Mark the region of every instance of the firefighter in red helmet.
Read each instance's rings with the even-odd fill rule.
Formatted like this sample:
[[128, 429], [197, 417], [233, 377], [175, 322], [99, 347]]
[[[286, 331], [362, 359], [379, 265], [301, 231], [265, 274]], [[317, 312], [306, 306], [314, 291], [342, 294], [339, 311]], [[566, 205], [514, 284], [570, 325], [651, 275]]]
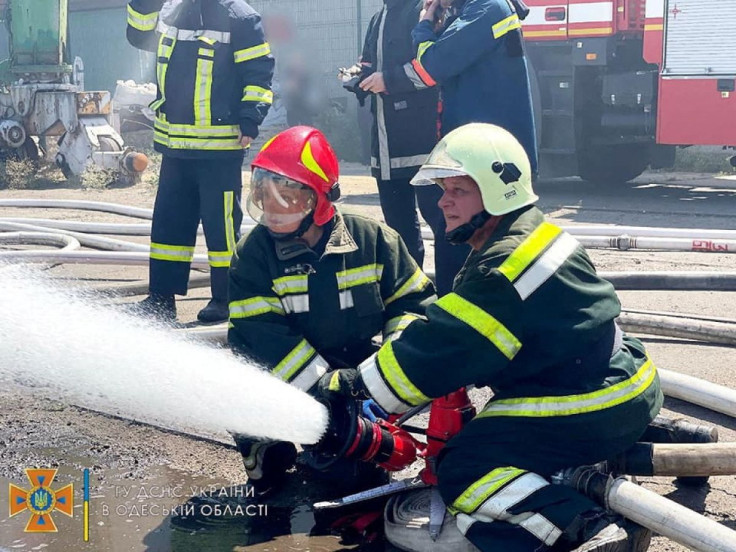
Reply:
[[[382, 333], [384, 341], [394, 338], [411, 322], [424, 316], [425, 307], [436, 298], [429, 278], [418, 268], [398, 234], [387, 226], [362, 216], [340, 212], [333, 203], [339, 196], [339, 169], [336, 155], [321, 131], [300, 125], [284, 131], [265, 144], [253, 162], [250, 192], [246, 210], [259, 224], [239, 242], [231, 264], [229, 280], [230, 316], [228, 339], [233, 350], [267, 367], [273, 374], [312, 394], [322, 375], [337, 368], [355, 367], [377, 350], [372, 338]], [[249, 480], [259, 494], [277, 487], [295, 460], [296, 450], [292, 443], [257, 440], [241, 434], [234, 437], [243, 457]], [[340, 471], [342, 480], [360, 479], [359, 469], [368, 469], [368, 464], [347, 461]]]

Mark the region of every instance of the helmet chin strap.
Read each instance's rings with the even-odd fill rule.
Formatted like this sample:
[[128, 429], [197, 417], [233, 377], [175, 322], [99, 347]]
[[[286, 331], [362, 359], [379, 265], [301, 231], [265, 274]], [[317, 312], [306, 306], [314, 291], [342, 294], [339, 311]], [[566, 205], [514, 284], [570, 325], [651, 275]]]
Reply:
[[304, 233], [311, 227], [314, 222], [313, 211], [303, 218], [298, 228], [294, 231], [286, 233], [273, 232], [271, 229], [267, 227], [268, 232], [274, 240], [285, 241], [301, 238]]
[[452, 244], [457, 245], [465, 243], [470, 239], [477, 230], [483, 227], [486, 222], [493, 216], [484, 210], [472, 216], [470, 221], [446, 233], [445, 236], [446, 240]]

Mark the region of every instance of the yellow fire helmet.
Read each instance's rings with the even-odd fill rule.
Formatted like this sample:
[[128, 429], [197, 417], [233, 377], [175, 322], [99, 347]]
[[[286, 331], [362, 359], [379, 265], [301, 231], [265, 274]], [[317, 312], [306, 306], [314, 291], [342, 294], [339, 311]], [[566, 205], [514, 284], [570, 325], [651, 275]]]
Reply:
[[440, 140], [411, 182], [414, 185], [442, 184], [444, 178], [466, 175], [472, 178], [477, 184], [480, 190], [485, 210], [492, 215], [503, 215], [534, 203], [539, 199], [532, 189], [532, 172], [527, 154], [516, 138], [508, 131], [498, 126], [484, 123], [471, 123], [453, 130]]

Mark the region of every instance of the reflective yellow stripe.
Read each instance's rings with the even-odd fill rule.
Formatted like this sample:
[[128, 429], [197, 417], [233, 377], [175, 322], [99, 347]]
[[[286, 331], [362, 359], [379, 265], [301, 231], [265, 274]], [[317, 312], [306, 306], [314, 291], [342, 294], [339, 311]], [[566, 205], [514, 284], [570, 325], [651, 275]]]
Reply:
[[234, 59], [235, 63], [240, 63], [271, 54], [271, 50], [269, 45], [266, 41], [265, 43], [245, 49], [238, 50], [234, 52]]
[[424, 290], [430, 283], [429, 278], [418, 268], [413, 275], [392, 295], [388, 299], [384, 300], [384, 304], [388, 305], [398, 299], [411, 293]]
[[225, 233], [228, 252], [231, 256], [236, 246], [234, 222], [233, 218], [234, 202], [234, 192], [230, 191], [226, 191], [224, 194], [224, 207]]
[[565, 416], [588, 413], [603, 410], [630, 401], [648, 389], [656, 377], [656, 368], [648, 358], [637, 373], [630, 378], [609, 387], [590, 393], [565, 396], [530, 397], [507, 399], [495, 401], [491, 400], [477, 417], [513, 416], [518, 417], [542, 417]]
[[236, 125], [210, 125], [176, 124], [170, 123], [160, 116], [154, 121], [154, 127], [156, 130], [166, 134], [173, 134], [178, 136], [197, 137], [204, 136], [210, 138], [237, 138], [239, 127]]
[[151, 242], [149, 258], [158, 260], [182, 262], [191, 262], [194, 254], [194, 247], [186, 246], [177, 246]]
[[523, 344], [500, 322], [494, 317], [476, 305], [454, 293], [449, 293], [434, 303], [452, 316], [468, 325], [490, 341], [505, 356], [510, 360], [517, 354]]
[[[194, 105], [195, 125], [211, 126], [211, 91], [213, 79], [214, 49], [210, 48], [198, 48], [198, 54], [195, 83], [194, 98]], [[199, 37], [201, 42], [209, 43], [211, 40], [204, 37]]]
[[434, 44], [434, 42], [432, 41], [425, 41], [418, 46], [417, 53], [417, 58], [416, 56], [417, 61], [421, 63], [421, 59], [424, 54], [428, 48]]
[[396, 332], [400, 332], [407, 328], [410, 323], [421, 318], [420, 316], [413, 314], [406, 314], [401, 316], [395, 317], [387, 321], [384, 327], [383, 334], [385, 338]]
[[[166, 78], [169, 60], [174, 48], [176, 42], [176, 38], [167, 34], [161, 34], [159, 41], [157, 52], [157, 58], [156, 69], [159, 92], [161, 97], [150, 104], [150, 109], [156, 111], [165, 103], [165, 90]], [[167, 45], [165, 41], [169, 41], [172, 43]], [[165, 61], [158, 59], [162, 57]]]
[[521, 23], [519, 19], [517, 14], [512, 14], [512, 15], [501, 21], [492, 26], [492, 30], [494, 38], [498, 39], [512, 30], [521, 28]]
[[451, 505], [452, 509], [466, 513], [471, 513], [477, 510], [488, 498], [494, 494], [502, 487], [525, 473], [527, 471], [512, 467], [502, 467], [493, 470], [466, 489]]
[[283, 296], [289, 293], [306, 293], [308, 290], [308, 275], [295, 275], [293, 276], [289, 276], [278, 278], [273, 281], [273, 289], [279, 296]]
[[292, 349], [282, 361], [274, 368], [273, 373], [284, 381], [288, 382], [291, 381], [298, 371], [303, 368], [316, 352], [314, 348], [303, 338], [297, 346]]
[[512, 282], [517, 279], [520, 275], [563, 230], [548, 222], [543, 222], [522, 242], [502, 264], [498, 270], [507, 277]]
[[229, 267], [232, 255], [232, 251], [219, 252], [209, 251], [208, 254], [208, 260], [211, 267]]
[[156, 28], [158, 17], [158, 12], [154, 12], [149, 14], [143, 14], [133, 9], [129, 3], [127, 9], [127, 23], [134, 28], [140, 31], [145, 32], [151, 31]]
[[408, 378], [399, 364], [394, 354], [391, 340], [382, 346], [377, 355], [379, 368], [384, 378], [396, 396], [409, 405], [416, 406], [429, 402], [431, 399], [422, 393]]
[[272, 312], [277, 314], [284, 315], [284, 311], [279, 300], [274, 297], [269, 297], [257, 296], [248, 299], [230, 302], [229, 305], [230, 319], [239, 319], [251, 317]]
[[336, 274], [338, 289], [342, 291], [352, 287], [364, 284], [378, 282], [381, 278], [384, 266], [376, 263], [338, 272]]
[[245, 86], [241, 100], [242, 101], [253, 101], [271, 104], [273, 103], [273, 94], [271, 90], [256, 86]]

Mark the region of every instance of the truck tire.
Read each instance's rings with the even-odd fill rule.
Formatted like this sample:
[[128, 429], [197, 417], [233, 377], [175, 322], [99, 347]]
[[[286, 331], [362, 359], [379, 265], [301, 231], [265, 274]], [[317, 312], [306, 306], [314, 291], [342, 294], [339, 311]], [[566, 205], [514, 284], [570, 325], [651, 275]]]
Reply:
[[614, 185], [625, 183], [635, 178], [644, 172], [650, 163], [650, 148], [648, 144], [623, 144], [621, 145], [600, 146], [583, 150], [578, 156], [579, 175], [582, 179], [592, 184]]

